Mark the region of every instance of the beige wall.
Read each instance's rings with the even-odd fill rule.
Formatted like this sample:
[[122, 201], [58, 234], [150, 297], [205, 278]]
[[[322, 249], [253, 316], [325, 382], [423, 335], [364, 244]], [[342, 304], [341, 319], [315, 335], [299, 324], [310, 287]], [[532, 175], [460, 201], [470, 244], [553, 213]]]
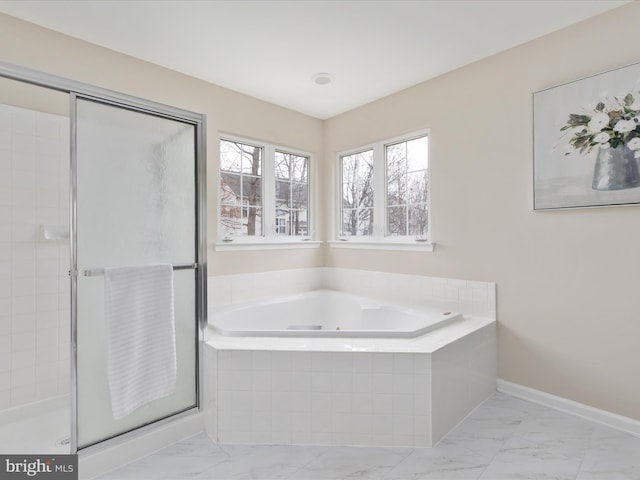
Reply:
[[424, 83], [325, 122], [313, 119], [69, 37], [0, 15], [0, 59], [207, 114], [208, 118], [210, 242], [214, 239], [217, 158], [216, 139], [219, 131], [249, 136], [314, 152], [322, 161], [323, 181], [319, 188], [326, 231], [332, 229], [334, 152], [424, 128], [431, 128], [431, 159], [434, 253], [342, 250], [334, 249], [256, 252], [209, 252], [211, 274], [224, 274], [325, 265], [490, 281], [498, 283], [499, 351], [499, 377], [640, 420], [640, 385], [637, 370], [640, 360], [640, 307], [638, 257], [640, 246], [640, 209], [636, 207], [549, 212], [532, 212], [532, 91], [640, 60], [636, 29], [640, 14], [640, 3], [634, 3]]
[[[573, 211], [532, 212], [532, 92], [640, 60], [640, 45], [635, 37], [640, 16], [640, 3], [635, 3], [460, 69], [324, 122], [327, 166], [335, 167], [334, 152], [427, 127], [431, 129], [432, 228], [435, 253], [421, 253], [327, 249], [325, 265], [498, 282], [499, 377], [640, 420], [640, 384], [637, 380], [640, 361], [640, 261], [640, 207], [586, 209]], [[333, 186], [333, 172], [327, 172], [326, 183]]]
[[[322, 158], [323, 123], [319, 120], [270, 104], [116, 52], [106, 49], [0, 14], [0, 60], [16, 64], [197, 112], [207, 114], [208, 162], [208, 232], [210, 245], [215, 241], [216, 230], [217, 190], [216, 173], [218, 166], [217, 140], [219, 132], [232, 133], [314, 153], [318, 158]], [[216, 252], [209, 246], [209, 274], [223, 274], [320, 266], [322, 262], [322, 249], [279, 251], [277, 256], [265, 255], [261, 252]], [[20, 96], [20, 104], [25, 105], [23, 92], [32, 90], [11, 86], [11, 95]], [[38, 102], [37, 108], [47, 112], [51, 106]], [[7, 81], [0, 86], [7, 93]]]

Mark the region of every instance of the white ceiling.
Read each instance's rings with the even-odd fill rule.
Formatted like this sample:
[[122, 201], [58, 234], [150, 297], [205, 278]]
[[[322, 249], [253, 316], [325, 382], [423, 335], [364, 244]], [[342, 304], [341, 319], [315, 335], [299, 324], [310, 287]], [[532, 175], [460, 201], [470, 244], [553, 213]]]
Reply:
[[[322, 119], [328, 118], [470, 63], [627, 3], [629, 0], [378, 0], [313, 1], [309, 0], [159, 1], [69, 0], [0, 0], [0, 11], [69, 35]], [[317, 86], [310, 78], [320, 72], [330, 73], [335, 79], [332, 84]]]

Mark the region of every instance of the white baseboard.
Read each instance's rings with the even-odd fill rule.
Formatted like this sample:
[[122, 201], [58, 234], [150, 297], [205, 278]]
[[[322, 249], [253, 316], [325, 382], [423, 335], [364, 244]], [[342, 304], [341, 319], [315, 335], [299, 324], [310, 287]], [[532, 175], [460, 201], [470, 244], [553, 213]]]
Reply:
[[497, 379], [497, 390], [504, 393], [551, 408], [583, 418], [636, 436], [640, 436], [640, 421], [593, 407], [584, 404], [560, 397], [501, 379]]

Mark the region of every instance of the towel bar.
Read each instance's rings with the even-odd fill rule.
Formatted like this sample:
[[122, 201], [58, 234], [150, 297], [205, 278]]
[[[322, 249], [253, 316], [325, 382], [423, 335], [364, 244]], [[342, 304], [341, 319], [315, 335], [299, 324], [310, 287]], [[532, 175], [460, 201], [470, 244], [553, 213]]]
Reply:
[[[100, 276], [104, 275], [104, 269], [88, 269], [83, 271], [83, 276], [88, 277], [96, 276]], [[179, 270], [198, 269], [198, 263], [193, 263], [191, 264], [187, 264], [173, 265], [173, 270]]]

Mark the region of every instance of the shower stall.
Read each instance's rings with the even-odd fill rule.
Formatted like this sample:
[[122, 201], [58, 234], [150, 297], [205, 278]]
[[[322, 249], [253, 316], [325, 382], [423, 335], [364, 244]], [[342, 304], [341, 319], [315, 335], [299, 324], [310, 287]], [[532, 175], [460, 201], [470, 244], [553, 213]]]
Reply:
[[[199, 381], [202, 336], [206, 309], [205, 171], [205, 116], [20, 67], [0, 62], [0, 453], [76, 453], [114, 444], [197, 413], [202, 402]], [[167, 362], [173, 372], [171, 388], [157, 398], [143, 400], [124, 415], [116, 414], [114, 391], [119, 381], [116, 355], [131, 353], [131, 345], [117, 345], [112, 334], [118, 326], [109, 316], [109, 300], [105, 295], [105, 271], [122, 267], [147, 267], [157, 265], [171, 265], [172, 299], [170, 349], [147, 356], [151, 349], [141, 344], [140, 354], [126, 367], [141, 372]], [[160, 335], [152, 328], [141, 333], [142, 344]]]

